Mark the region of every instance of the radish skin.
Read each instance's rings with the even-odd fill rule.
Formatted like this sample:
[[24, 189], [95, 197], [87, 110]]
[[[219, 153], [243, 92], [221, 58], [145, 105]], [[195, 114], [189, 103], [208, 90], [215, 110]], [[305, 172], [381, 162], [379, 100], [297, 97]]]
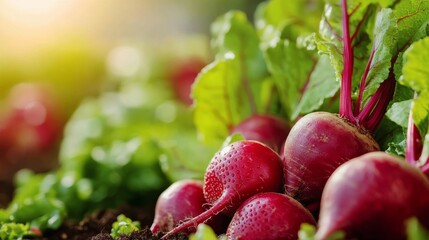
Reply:
[[379, 150], [379, 145], [367, 131], [360, 129], [353, 124], [335, 114], [324, 112], [314, 112], [306, 115], [302, 118], [293, 126], [285, 143], [283, 159], [285, 186], [285, 193], [305, 204], [315, 204], [319, 203], [324, 186], [327, 180], [337, 167], [345, 162], [368, 152]]
[[174, 234], [194, 229], [200, 224], [205, 222], [212, 217], [221, 213], [228, 214], [232, 216], [238, 207], [248, 198], [260, 192], [281, 192], [283, 189], [283, 178], [282, 163], [279, 155], [269, 147], [259, 142], [250, 140], [243, 140], [231, 144], [219, 151], [212, 159], [206, 171], [204, 179], [204, 195], [206, 200], [211, 206], [208, 210], [176, 227], [160, 239], [166, 239]]
[[297, 201], [290, 197], [284, 194], [269, 192], [271, 193], [260, 193], [250, 198], [243, 203], [236, 212], [230, 223], [226, 234], [228, 239], [255, 240], [274, 240], [278, 239], [287, 240], [296, 240], [298, 237], [298, 232], [302, 223], [306, 223], [316, 225], [316, 221], [309, 211], [305, 208]]
[[271, 148], [278, 153], [279, 153], [290, 131], [291, 127], [288, 122], [281, 118], [276, 116], [268, 115], [254, 115], [248, 118], [247, 118], [237, 125], [231, 132], [231, 134], [238, 133], [242, 134], [245, 139], [259, 141], [265, 144]]
[[316, 235], [316, 240], [327, 240], [332, 233], [339, 231], [344, 231], [347, 239], [384, 239], [397, 240], [407, 239], [405, 232], [405, 221], [412, 217], [416, 217], [424, 227], [429, 228], [429, 181], [419, 169], [398, 158], [382, 152], [373, 152], [353, 159], [339, 167], [329, 179], [323, 192], [319, 222], [319, 228]]
[[[162, 232], [168, 232], [181, 223], [198, 215], [205, 211], [207, 203], [205, 200], [203, 192], [203, 181], [189, 179], [185, 179], [176, 182], [171, 185], [165, 190], [162, 192], [157, 201], [155, 209], [155, 215], [153, 223], [150, 229], [154, 235]], [[207, 223], [216, 233], [223, 233], [226, 229], [230, 219], [225, 216], [217, 215], [208, 221]]]

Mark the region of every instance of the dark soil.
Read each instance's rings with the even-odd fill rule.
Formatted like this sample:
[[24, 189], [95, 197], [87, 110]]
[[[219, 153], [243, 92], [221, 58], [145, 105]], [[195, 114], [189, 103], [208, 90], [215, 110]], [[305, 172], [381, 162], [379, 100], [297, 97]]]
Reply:
[[14, 191], [14, 187], [12, 181], [4, 181], [0, 180], [0, 209], [6, 208], [11, 200], [12, 200], [13, 193]]
[[[111, 226], [117, 219], [118, 215], [123, 214], [134, 221], [139, 221], [142, 227], [142, 230], [135, 232], [128, 236], [122, 236], [117, 239], [124, 240], [141, 240], [145, 239], [154, 240], [160, 239], [161, 235], [154, 236], [149, 229], [152, 223], [154, 214], [154, 206], [136, 207], [125, 206], [115, 209], [101, 210], [95, 212], [79, 222], [66, 220], [60, 228], [56, 230], [45, 231], [42, 237], [26, 238], [29, 240], [103, 240], [114, 240], [110, 235]], [[168, 239], [181, 240], [185, 240], [189, 238], [185, 235], [179, 234]]]

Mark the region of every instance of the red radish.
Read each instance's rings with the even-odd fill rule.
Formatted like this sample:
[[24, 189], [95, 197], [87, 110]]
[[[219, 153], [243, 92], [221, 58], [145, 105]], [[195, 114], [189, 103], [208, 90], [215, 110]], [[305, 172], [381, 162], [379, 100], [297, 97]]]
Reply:
[[[154, 234], [158, 234], [160, 232], [168, 232], [181, 223], [204, 212], [206, 209], [207, 203], [204, 197], [203, 190], [203, 181], [197, 180], [181, 180], [174, 183], [163, 192], [159, 197], [156, 204], [154, 221], [150, 229]], [[206, 223], [213, 228], [219, 234], [224, 232], [229, 222], [227, 218], [218, 214]]]
[[170, 78], [173, 89], [177, 99], [186, 104], [191, 105], [193, 101], [191, 97], [191, 91], [193, 82], [194, 83], [195, 79], [200, 71], [207, 63], [201, 58], [194, 57], [181, 61], [175, 61], [172, 65], [174, 66], [170, 74]]
[[429, 181], [420, 170], [397, 158], [382, 152], [372, 152], [351, 160], [338, 168], [329, 179], [323, 192], [319, 222], [319, 228], [316, 235], [317, 240], [326, 240], [334, 231], [345, 231], [347, 239], [406, 239], [405, 230], [405, 220], [415, 216], [425, 227], [429, 227]]
[[250, 239], [255, 240], [259, 239], [264, 240], [273, 240], [277, 239], [290, 240], [294, 240], [298, 238], [298, 232], [302, 223], [307, 223], [316, 225], [316, 221], [309, 211], [300, 204], [299, 202], [288, 196], [283, 194], [269, 192], [271, 193], [260, 193], [246, 200], [238, 209], [232, 219], [226, 234], [229, 239]]
[[361, 129], [335, 114], [323, 112], [317, 112], [308, 114], [299, 120], [292, 129], [285, 143], [284, 150], [285, 157], [284, 162], [285, 182], [285, 189], [287, 194], [306, 204], [312, 204], [319, 201], [325, 183], [333, 171], [340, 165], [348, 160], [368, 152], [380, 150], [377, 143], [366, 130]]
[[[381, 149], [371, 135], [380, 123], [393, 96], [396, 84], [394, 66], [401, 50], [392, 54], [388, 75], [368, 101], [363, 101], [363, 95], [367, 86], [367, 80], [370, 71], [376, 63], [374, 63], [374, 55], [378, 44], [374, 44], [366, 66], [363, 72], [356, 99], [352, 100], [352, 80], [356, 66], [354, 52], [354, 48], [359, 41], [356, 37], [360, 32], [360, 28], [368, 22], [365, 14], [362, 19], [358, 19], [358, 24], [352, 33], [350, 29], [350, 18], [353, 10], [349, 10], [347, 6], [347, 0], [342, 0], [342, 36], [334, 34], [343, 44], [343, 67], [340, 91], [340, 107], [338, 116], [330, 113], [312, 113], [300, 119], [291, 130], [285, 143], [283, 155], [286, 193], [307, 205], [317, 206], [320, 201], [322, 190], [328, 178], [337, 167], [349, 160], [362, 154]], [[360, 7], [359, 3], [354, 10]]]
[[243, 121], [233, 128], [231, 132], [232, 134], [237, 133], [241, 133], [245, 139], [250, 140], [254, 140], [259, 141], [265, 144], [270, 147], [275, 151], [279, 153], [289, 132], [291, 127], [288, 122], [281, 118], [276, 116], [268, 115], [253, 115]]
[[164, 236], [162, 239], [166, 239], [173, 234], [185, 231], [190, 228], [193, 229], [199, 224], [205, 222], [210, 218], [221, 213], [227, 213], [232, 215], [239, 206], [248, 198], [260, 192], [278, 192], [282, 191], [283, 181], [282, 164], [279, 155], [267, 146], [256, 141], [246, 140], [232, 143], [217, 153], [212, 159], [206, 171], [204, 179], [204, 197], [211, 206], [207, 211], [175, 228]]
[[29, 150], [36, 151], [46, 151], [52, 149], [58, 145], [61, 134], [62, 122], [58, 113], [58, 110], [54, 100], [51, 95], [46, 89], [39, 85], [27, 83], [22, 83], [13, 87], [10, 92], [8, 105], [9, 109], [5, 118], [0, 120], [0, 147], [8, 149], [14, 148], [23, 151]]
[[54, 98], [52, 93], [48, 89], [41, 85], [32, 83], [21, 83], [13, 87], [10, 91], [6, 103], [6, 110], [0, 114], [0, 180], [10, 180], [19, 169], [28, 168], [38, 172], [52, 169], [56, 164], [57, 154], [65, 121], [59, 113], [59, 109]]

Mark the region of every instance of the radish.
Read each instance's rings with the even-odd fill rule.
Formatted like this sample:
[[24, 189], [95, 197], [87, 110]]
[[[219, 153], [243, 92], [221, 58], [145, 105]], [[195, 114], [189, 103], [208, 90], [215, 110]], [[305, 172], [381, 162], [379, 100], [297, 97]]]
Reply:
[[275, 239], [294, 240], [298, 238], [298, 232], [302, 223], [307, 223], [316, 225], [316, 221], [309, 211], [302, 206], [299, 202], [288, 196], [283, 194], [269, 192], [271, 193], [260, 193], [246, 200], [237, 210], [230, 223], [226, 234], [229, 239], [256, 239], [266, 240]]
[[204, 195], [206, 200], [211, 206], [207, 211], [185, 222], [166, 234], [162, 239], [166, 239], [173, 234], [185, 231], [190, 228], [195, 229], [198, 224], [206, 222], [210, 218], [221, 213], [226, 213], [232, 215], [239, 206], [248, 198], [260, 192], [281, 192], [283, 185], [282, 163], [279, 155], [267, 146], [256, 141], [248, 140], [243, 140], [231, 144], [219, 151], [212, 159], [206, 171], [204, 179]]
[[347, 239], [406, 239], [405, 230], [405, 220], [415, 216], [425, 227], [429, 227], [429, 181], [420, 170], [397, 158], [382, 152], [373, 152], [353, 159], [339, 167], [329, 179], [323, 192], [319, 222], [319, 228], [316, 235], [316, 239], [321, 240], [328, 239], [331, 234], [337, 231], [344, 231]]
[[276, 116], [268, 115], [252, 115], [241, 122], [236, 126], [235, 126], [231, 132], [231, 134], [237, 133], [241, 133], [245, 139], [250, 140], [254, 140], [259, 141], [265, 144], [270, 147], [275, 151], [279, 153], [289, 132], [291, 127], [288, 122], [281, 118]]
[[193, 101], [191, 97], [191, 92], [192, 86], [198, 74], [205, 65], [207, 64], [206, 61], [201, 58], [197, 57], [192, 57], [179, 61], [175, 60], [175, 61], [171, 63], [172, 68], [169, 71], [169, 78], [171, 86], [177, 100], [187, 105], [192, 105]]
[[295, 198], [306, 203], [311, 203], [320, 199], [324, 184], [335, 169], [344, 162], [350, 159], [371, 151], [375, 151], [379, 149], [378, 145], [368, 132], [354, 125], [337, 115], [324, 112], [315, 112], [307, 115], [300, 119], [292, 129], [285, 143], [284, 152], [285, 156], [284, 161], [286, 185], [286, 193]]
[[[367, 86], [368, 76], [373, 67], [377, 64], [374, 55], [379, 46], [374, 44], [367, 64], [363, 72], [358, 91], [354, 94], [352, 90], [352, 84], [353, 72], [360, 66], [355, 64], [354, 49], [359, 43], [357, 35], [364, 31], [360, 28], [369, 22], [366, 13], [362, 19], [352, 19], [354, 24], [358, 23], [353, 32], [350, 31], [349, 18], [362, 7], [359, 3], [351, 13], [347, 7], [347, 0], [342, 0], [342, 36], [335, 34], [334, 41], [342, 42], [343, 52], [343, 67], [341, 76], [340, 103], [339, 115], [322, 112], [311, 113], [303, 117], [292, 127], [284, 146], [283, 159], [285, 179], [285, 192], [306, 205], [316, 206], [320, 201], [322, 190], [328, 178], [337, 167], [351, 159], [366, 153], [379, 150], [379, 146], [371, 135], [380, 123], [393, 96], [396, 84], [395, 74], [393, 69], [399, 54], [399, 50], [391, 56], [390, 67], [387, 69], [388, 73], [373, 95], [367, 101], [363, 101], [363, 95]], [[330, 31], [335, 31], [331, 27]], [[351, 97], [356, 94], [356, 98]], [[313, 210], [317, 213], [317, 208]]]
[[[152, 225], [150, 229], [154, 235], [160, 232], [167, 232], [171, 230], [180, 223], [185, 221], [200, 214], [206, 210], [205, 206], [207, 205], [203, 192], [203, 182], [199, 180], [189, 180], [181, 180], [174, 183], [164, 191], [162, 192], [157, 201], [155, 209], [155, 217]], [[217, 215], [208, 221], [207, 224], [211, 227], [218, 233], [222, 233], [225, 231], [229, 221], [225, 216]]]

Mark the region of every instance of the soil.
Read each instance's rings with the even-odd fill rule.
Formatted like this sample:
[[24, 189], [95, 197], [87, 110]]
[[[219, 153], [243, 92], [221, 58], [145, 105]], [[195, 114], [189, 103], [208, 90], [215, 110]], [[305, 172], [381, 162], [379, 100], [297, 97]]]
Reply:
[[[121, 236], [116, 239], [123, 240], [143, 240], [147, 239], [152, 240], [158, 240], [162, 235], [153, 235], [149, 229], [153, 219], [154, 206], [137, 207], [127, 206], [123, 206], [115, 209], [101, 210], [95, 212], [79, 222], [66, 220], [60, 228], [56, 230], [45, 231], [42, 237], [27, 238], [27, 240], [105, 240], [114, 240], [110, 235], [111, 226], [116, 220], [118, 215], [123, 214], [134, 221], [139, 221], [142, 227], [142, 230], [134, 232], [128, 236]], [[183, 234], [179, 234], [168, 239], [172, 240], [185, 240], [189, 238]]]
[[6, 181], [0, 180], [0, 209], [6, 208], [8, 205], [8, 204], [12, 199], [14, 188], [12, 181]]
[[[96, 211], [81, 221], [75, 221], [68, 219], [65, 220], [61, 227], [55, 230], [48, 230], [43, 232], [43, 236], [37, 237], [25, 238], [25, 240], [114, 240], [110, 235], [112, 225], [117, 219], [118, 215], [123, 214], [134, 221], [139, 221], [141, 225], [142, 230], [135, 232], [128, 236], [121, 236], [116, 239], [123, 240], [143, 240], [147, 239], [152, 240], [158, 240], [163, 234], [153, 235], [150, 230], [154, 215], [155, 203], [151, 203], [144, 206], [123, 206], [113, 209], [107, 209]], [[6, 208], [12, 199], [14, 190], [13, 182], [9, 179], [7, 180], [0, 180], [0, 209]], [[178, 234], [167, 239], [171, 240], [187, 240], [188, 236], [184, 234]]]

